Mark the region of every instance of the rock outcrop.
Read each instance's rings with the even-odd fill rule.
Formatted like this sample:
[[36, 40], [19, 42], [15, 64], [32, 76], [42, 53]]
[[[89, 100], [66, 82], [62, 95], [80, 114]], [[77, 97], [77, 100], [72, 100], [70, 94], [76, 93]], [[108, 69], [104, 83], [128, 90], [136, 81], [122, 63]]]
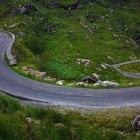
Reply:
[[31, 10], [37, 11], [37, 10], [32, 4], [26, 3], [25, 4], [21, 6], [20, 4], [19, 7], [13, 10], [13, 13], [16, 13], [24, 15], [29, 15]]
[[105, 87], [111, 88], [115, 88], [119, 86], [119, 84], [111, 81], [100, 81], [100, 84]]
[[95, 78], [89, 77], [91, 76], [87, 76], [85, 77], [81, 80], [81, 81], [85, 83], [96, 83], [98, 80]]
[[140, 131], [140, 115], [137, 115], [134, 119], [132, 123], [133, 131], [135, 132], [133, 132], [135, 136], [136, 131], [137, 132]]
[[30, 75], [36, 76], [37, 77], [45, 79], [46, 77], [46, 72], [41, 72], [37, 70], [34, 70], [32, 66], [23, 66], [22, 69], [23, 71]]

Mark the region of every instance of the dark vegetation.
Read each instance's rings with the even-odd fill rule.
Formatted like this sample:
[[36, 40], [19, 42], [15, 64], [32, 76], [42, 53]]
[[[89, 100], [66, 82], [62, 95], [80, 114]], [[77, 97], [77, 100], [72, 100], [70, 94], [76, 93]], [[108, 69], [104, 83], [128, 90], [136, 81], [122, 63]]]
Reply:
[[120, 110], [111, 109], [107, 111], [103, 111], [86, 114], [74, 111], [61, 110], [61, 112], [55, 109], [47, 109], [39, 107], [21, 106], [17, 101], [7, 96], [0, 94], [0, 140], [136, 140], [140, 139], [139, 131], [134, 138], [132, 131], [131, 121], [134, 119], [135, 115], [139, 113], [139, 108], [122, 109]]
[[[97, 73], [100, 77], [101, 80], [108, 80], [120, 83], [123, 86], [127, 86], [131, 81], [135, 85], [139, 85], [140, 81], [124, 77], [109, 67], [105, 69], [100, 65], [104, 63], [111, 65], [113, 64], [140, 58], [140, 12], [140, 0], [53, 0], [26, 0], [28, 1], [20, 0], [0, 0], [0, 26], [1, 30], [12, 31], [16, 36], [16, 41], [14, 49], [14, 54], [18, 56], [18, 62], [19, 60], [18, 68], [27, 65], [32, 65], [41, 71], [46, 71], [49, 76], [65, 80], [69, 82], [75, 81], [79, 81], [87, 75], [92, 76], [92, 73]], [[90, 60], [91, 63], [87, 66], [83, 63], [78, 64], [77, 61], [78, 58]]]

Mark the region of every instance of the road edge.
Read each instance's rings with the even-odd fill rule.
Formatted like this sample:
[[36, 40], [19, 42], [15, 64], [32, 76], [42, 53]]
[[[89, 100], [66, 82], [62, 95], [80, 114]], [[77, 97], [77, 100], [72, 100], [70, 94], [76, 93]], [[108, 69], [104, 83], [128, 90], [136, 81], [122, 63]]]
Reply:
[[129, 72], [123, 71], [119, 68], [119, 67], [123, 65], [135, 63], [140, 62], [140, 59], [136, 60], [134, 60], [126, 62], [115, 64], [112, 65], [112, 68], [116, 70], [116, 71], [124, 76], [128, 77], [135, 78], [139, 79], [140, 78], [140, 74], [136, 73]]

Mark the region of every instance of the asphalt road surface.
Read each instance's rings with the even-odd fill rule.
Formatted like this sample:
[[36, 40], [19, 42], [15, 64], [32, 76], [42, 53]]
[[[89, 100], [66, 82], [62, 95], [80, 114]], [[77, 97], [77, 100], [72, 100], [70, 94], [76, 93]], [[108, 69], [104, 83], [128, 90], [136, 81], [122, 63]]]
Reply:
[[117, 89], [91, 89], [77, 88], [65, 87], [47, 84], [35, 81], [19, 75], [13, 71], [6, 65], [4, 61], [4, 57], [5, 51], [7, 47], [11, 40], [10, 36], [8, 34], [4, 33], [0, 33], [0, 90], [13, 96], [18, 98], [30, 100], [35, 101], [39, 101], [45, 104], [58, 105], [68, 107], [80, 108], [97, 109], [120, 107], [122, 107], [135, 106], [140, 105], [140, 87], [129, 88]]

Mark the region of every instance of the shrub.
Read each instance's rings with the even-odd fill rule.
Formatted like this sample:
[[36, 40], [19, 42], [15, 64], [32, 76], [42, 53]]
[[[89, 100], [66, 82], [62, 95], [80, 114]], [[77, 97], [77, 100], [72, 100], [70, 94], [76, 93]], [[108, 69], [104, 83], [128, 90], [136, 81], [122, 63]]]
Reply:
[[14, 100], [11, 98], [6, 96], [0, 95], [0, 113], [14, 113], [16, 111], [20, 110], [21, 108], [20, 104], [15, 100]]
[[27, 42], [27, 47], [35, 54], [40, 54], [44, 52], [46, 47], [45, 46], [45, 42], [42, 37], [40, 40], [40, 38], [33, 36], [30, 35], [27, 39], [27, 40], [26, 44]]

